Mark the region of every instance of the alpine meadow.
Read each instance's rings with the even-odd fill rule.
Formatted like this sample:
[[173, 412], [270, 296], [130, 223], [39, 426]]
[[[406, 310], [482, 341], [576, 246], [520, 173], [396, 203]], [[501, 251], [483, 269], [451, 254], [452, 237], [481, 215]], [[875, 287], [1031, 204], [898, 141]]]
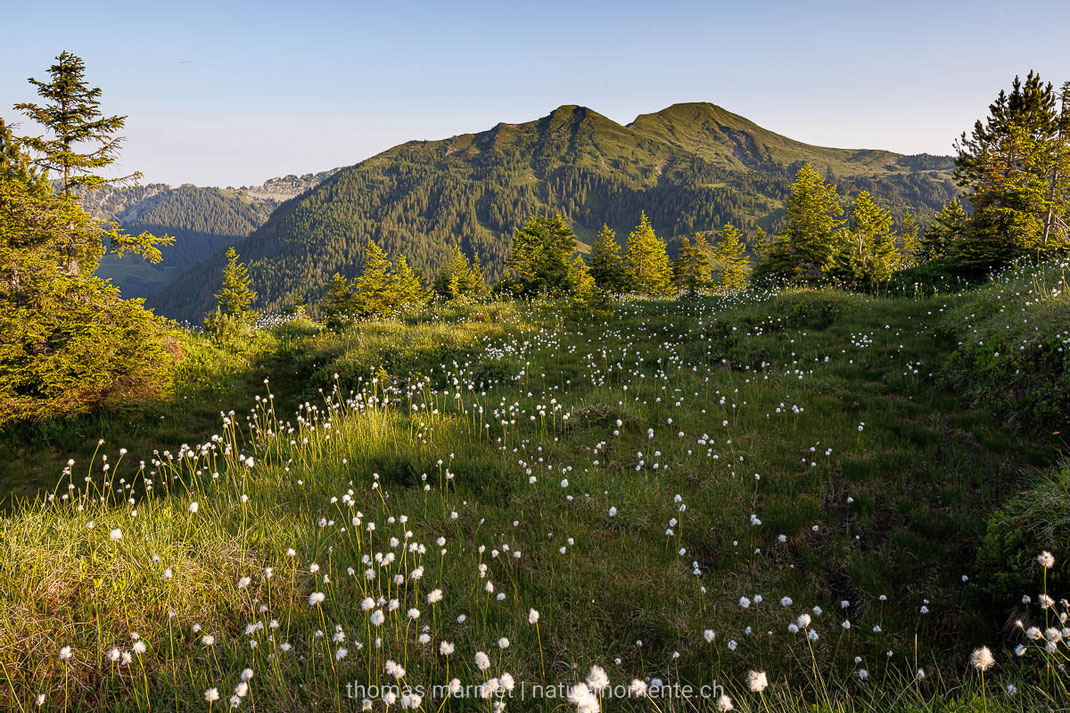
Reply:
[[[911, 8], [947, 45], [923, 48], [875, 9], [857, 8], [873, 35], [862, 45], [830, 11], [772, 3], [760, 59], [732, 65], [747, 86], [713, 67], [752, 40], [756, 8], [726, 8], [716, 24], [697, 4], [680, 2], [671, 17], [596, 14], [581, 1], [549, 25], [550, 7], [365, 8], [326, 1], [305, 7], [127, 8], [115, 16], [76, 6], [12, 9], [23, 32], [0, 56], [33, 77], [7, 82], [0, 130], [0, 711], [102, 711], [740, 713], [1005, 713], [1070, 709], [1070, 64], [1021, 39], [981, 2], [969, 25], [1002, 46], [983, 58], [939, 8]], [[852, 112], [827, 110], [819, 125], [853, 138], [864, 130], [901, 150], [829, 148], [789, 138], [708, 101], [669, 101], [625, 124], [611, 118], [643, 96], [718, 88], [778, 125], [821, 136], [803, 117], [854, 91]], [[488, 108], [546, 102], [540, 119], [492, 123]], [[387, 147], [399, 131], [450, 133], [460, 120], [492, 129]], [[612, 112], [559, 102], [555, 85], [583, 89]], [[905, 56], [888, 66], [861, 49], [891, 41]], [[910, 103], [869, 101], [911, 76]], [[224, 186], [258, 170], [263, 157], [278, 163], [274, 178]], [[134, 63], [118, 42], [159, 55]], [[797, 26], [799, 46], [780, 49], [776, 41]], [[845, 73], [835, 82], [817, 72], [831, 60]], [[919, 73], [910, 52], [932, 52]], [[688, 43], [697, 30], [720, 40]]]

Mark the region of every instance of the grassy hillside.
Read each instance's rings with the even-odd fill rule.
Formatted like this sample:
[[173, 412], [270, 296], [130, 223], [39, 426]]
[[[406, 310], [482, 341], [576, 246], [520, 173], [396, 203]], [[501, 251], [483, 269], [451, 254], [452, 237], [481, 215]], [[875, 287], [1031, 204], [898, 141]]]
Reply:
[[[951, 159], [944, 157], [906, 157], [886, 151], [835, 149], [811, 146], [782, 137], [712, 104], [679, 104], [623, 126], [585, 107], [563, 105], [542, 119], [521, 124], [500, 124], [487, 131], [436, 141], [411, 141], [339, 172], [312, 191], [284, 204], [240, 248], [268, 311], [320, 296], [334, 271], [351, 277], [359, 271], [369, 237], [394, 256], [404, 252], [411, 264], [430, 274], [445, 260], [450, 244], [459, 244], [471, 255], [479, 255], [492, 279], [501, 274], [515, 227], [537, 211], [563, 212], [574, 225], [581, 239], [590, 240], [604, 222], [616, 229], [622, 242], [644, 209], [660, 233], [674, 244], [683, 236], [721, 228], [727, 220], [748, 231], [759, 225], [773, 231], [781, 222], [782, 204], [795, 171], [804, 161], [812, 162], [847, 194], [867, 189], [898, 213], [907, 208], [927, 215], [955, 193], [950, 180]], [[190, 270], [149, 303], [166, 315], [197, 320], [211, 308], [223, 260], [218, 256]]]
[[[0, 523], [0, 638], [6, 679], [0, 690], [3, 708], [29, 710], [44, 692], [44, 709], [210, 709], [203, 695], [212, 688], [260, 711], [360, 710], [362, 693], [346, 684], [424, 686], [421, 710], [492, 710], [471, 688], [444, 698], [428, 687], [457, 678], [463, 686], [515, 680], [509, 710], [552, 710], [564, 701], [530, 697], [533, 683], [575, 685], [600, 665], [611, 683], [719, 684], [740, 710], [964, 710], [1029, 710], [1066, 704], [1065, 674], [1052, 667], [1066, 656], [1064, 642], [1049, 657], [1006, 620], [1043, 625], [1053, 614], [1037, 605], [1037, 594], [1064, 584], [1065, 541], [1030, 538], [1014, 589], [996, 599], [991, 586], [1008, 562], [993, 570], [994, 531], [1030, 510], [1011, 496], [1039, 487], [1035, 474], [1054, 465], [1060, 436], [1006, 428], [1000, 405], [964, 392], [952, 378], [976, 367], [952, 355], [967, 346], [954, 327], [1012, 284], [1024, 312], [1007, 318], [1030, 321], [1064, 299], [1050, 283], [1009, 277], [978, 292], [921, 299], [860, 297], [835, 291], [792, 291], [686, 302], [627, 301], [592, 319], [554, 303], [443, 308], [410, 323], [372, 322], [337, 336], [304, 321], [279, 325], [243, 344], [217, 347], [190, 336], [191, 365], [178, 399], [100, 425], [55, 487], [56, 498], [16, 506]], [[606, 689], [604, 710], [715, 711], [716, 697], [631, 697]], [[185, 439], [174, 424], [197, 397], [224, 419], [208, 432], [198, 420]], [[985, 643], [997, 661], [982, 681], [966, 660]], [[764, 671], [772, 685], [760, 693], [747, 690], [747, 671]], [[1039, 545], [1055, 552], [1055, 569], [1041, 571], [1032, 560]], [[27, 437], [12, 467], [29, 461], [40, 442]]]

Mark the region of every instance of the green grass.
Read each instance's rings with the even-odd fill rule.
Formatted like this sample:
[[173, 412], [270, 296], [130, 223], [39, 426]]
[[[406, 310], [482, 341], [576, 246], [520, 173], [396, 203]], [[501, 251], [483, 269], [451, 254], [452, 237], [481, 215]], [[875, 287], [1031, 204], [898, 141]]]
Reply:
[[[573, 685], [598, 664], [616, 685], [640, 679], [699, 685], [717, 682], [742, 710], [1016, 710], [1065, 702], [1065, 676], [1048, 671], [1042, 649], [1020, 659], [1007, 653], [1023, 636], [1000, 631], [1009, 611], [1028, 624], [1045, 619], [1036, 595], [1062, 571], [1062, 551], [1048, 580], [1035, 569], [1022, 575], [1032, 589], [1000, 603], [977, 581], [986, 572], [976, 558], [993, 513], [1056, 457], [1056, 443], [1009, 429], [984, 405], [948, 388], [944, 360], [957, 346], [946, 317], [977, 295], [923, 299], [869, 298], [832, 291], [798, 291], [693, 301], [629, 301], [592, 316], [552, 303], [447, 307], [418, 320], [364, 324], [337, 336], [306, 322], [285, 323], [223, 347], [190, 335], [184, 373], [172, 401], [56, 427], [51, 441], [8, 439], [9, 486], [31, 477], [56, 495], [13, 507], [0, 524], [0, 705], [28, 711], [45, 692], [44, 709], [208, 710], [203, 691], [217, 686], [222, 709], [245, 667], [255, 672], [241, 706], [268, 711], [361, 709], [345, 684], [388, 684], [387, 659], [405, 667], [404, 685], [478, 684], [507, 672], [530, 689], [506, 701], [510, 710], [550, 710], [563, 701], [529, 697], [533, 683]], [[697, 696], [603, 701], [605, 710], [713, 710], [715, 700]], [[997, 654], [983, 690], [966, 657], [984, 643]], [[746, 671], [766, 671], [772, 685], [761, 695], [745, 690]], [[487, 701], [451, 697], [445, 709], [492, 709]], [[805, 612], [817, 641], [788, 629]], [[133, 655], [128, 664], [108, 660], [112, 648]], [[427, 693], [422, 708], [438, 710], [444, 701]], [[477, 650], [489, 654], [489, 671], [475, 666]], [[451, 657], [439, 654], [443, 640], [457, 646]], [[132, 631], [148, 648], [133, 654]], [[76, 462], [60, 479], [69, 452]]]

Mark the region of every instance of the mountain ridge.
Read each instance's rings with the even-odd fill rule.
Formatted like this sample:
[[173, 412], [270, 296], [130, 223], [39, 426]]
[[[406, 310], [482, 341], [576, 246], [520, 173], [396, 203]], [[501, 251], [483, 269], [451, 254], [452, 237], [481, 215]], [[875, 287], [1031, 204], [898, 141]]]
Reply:
[[[408, 141], [334, 173], [307, 191], [284, 202], [238, 247], [262, 296], [260, 307], [271, 310], [318, 298], [334, 271], [350, 276], [359, 272], [367, 239], [375, 239], [392, 257], [402, 253], [427, 276], [444, 260], [452, 244], [481, 259], [492, 278], [502, 272], [513, 230], [534, 211], [560, 212], [573, 222], [581, 239], [589, 240], [603, 221], [618, 230], [621, 240], [644, 210], [673, 245], [683, 236], [718, 229], [729, 219], [748, 232], [759, 225], [770, 231], [777, 228], [792, 175], [805, 162], [812, 163], [847, 195], [867, 189], [900, 215], [907, 208], [924, 215], [933, 212], [956, 192], [951, 180], [952, 158], [923, 155], [909, 156], [879, 149], [843, 149], [814, 146], [768, 131], [751, 121], [709, 102], [686, 102], [642, 115], [624, 126], [583, 105], [566, 104], [537, 119], [517, 124], [501, 122], [483, 131], [459, 134], [444, 139]], [[222, 260], [219, 255], [192, 267], [148, 302], [165, 314], [196, 321], [211, 307]]]

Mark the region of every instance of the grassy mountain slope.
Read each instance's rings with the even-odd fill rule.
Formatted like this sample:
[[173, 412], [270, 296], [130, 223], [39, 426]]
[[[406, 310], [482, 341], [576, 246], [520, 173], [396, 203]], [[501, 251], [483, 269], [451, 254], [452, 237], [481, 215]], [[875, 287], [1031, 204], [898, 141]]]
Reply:
[[[954, 191], [950, 179], [951, 159], [939, 157], [906, 157], [886, 151], [830, 149], [805, 145], [770, 132], [712, 104], [678, 104], [624, 126], [582, 106], [562, 106], [541, 119], [521, 124], [499, 124], [490, 130], [437, 141], [411, 141], [341, 171], [310, 192], [285, 203], [239, 249], [248, 264], [266, 310], [318, 297], [332, 273], [358, 274], [367, 238], [373, 238], [392, 255], [404, 252], [415, 267], [430, 273], [441, 263], [453, 242], [481, 258], [491, 278], [501, 274], [514, 228], [535, 211], [562, 212], [573, 222], [581, 239], [590, 239], [604, 221], [624, 236], [644, 209], [662, 235], [673, 238], [719, 228], [729, 219], [748, 231], [757, 225], [775, 230], [792, 175], [807, 160], [838, 182], [845, 195], [865, 188], [899, 211], [907, 207], [924, 213], [938, 208]], [[193, 268], [150, 302], [166, 315], [197, 320], [210, 308], [223, 260], [218, 256]]]

